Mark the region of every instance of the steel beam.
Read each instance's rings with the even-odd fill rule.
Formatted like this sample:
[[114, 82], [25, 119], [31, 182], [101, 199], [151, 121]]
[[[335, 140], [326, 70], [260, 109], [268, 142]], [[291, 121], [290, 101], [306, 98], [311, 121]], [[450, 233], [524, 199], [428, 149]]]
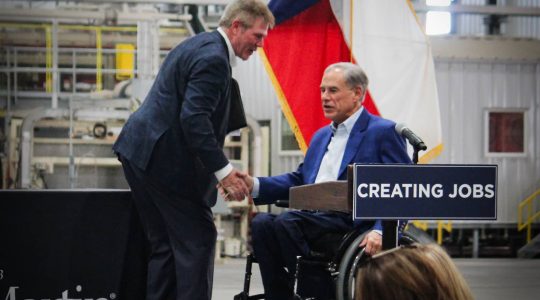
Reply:
[[414, 8], [417, 12], [440, 11], [445, 12], [449, 12], [455, 14], [470, 14], [493, 15], [516, 16], [540, 16], [540, 7], [530, 7], [508, 6], [482, 5], [463, 5], [455, 4], [447, 6], [429, 6], [424, 4], [414, 3]]

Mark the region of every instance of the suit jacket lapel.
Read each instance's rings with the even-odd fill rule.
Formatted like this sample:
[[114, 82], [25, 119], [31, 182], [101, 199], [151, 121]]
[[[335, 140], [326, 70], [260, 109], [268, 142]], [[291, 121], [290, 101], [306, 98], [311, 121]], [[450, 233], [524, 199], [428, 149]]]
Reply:
[[315, 169], [310, 170], [309, 174], [308, 183], [314, 183], [320, 167], [323, 157], [326, 152], [327, 148], [332, 136], [332, 131], [328, 125], [323, 132], [319, 141], [315, 141], [309, 149], [315, 150], [313, 154], [315, 163], [313, 165]]
[[365, 108], [364, 108], [354, 126], [349, 136], [342, 161], [340, 167], [338, 174], [338, 178], [341, 178], [342, 174], [346, 171], [346, 167], [351, 163], [352, 163], [356, 153], [360, 151], [359, 146], [364, 136], [364, 133], [370, 121], [371, 117]]

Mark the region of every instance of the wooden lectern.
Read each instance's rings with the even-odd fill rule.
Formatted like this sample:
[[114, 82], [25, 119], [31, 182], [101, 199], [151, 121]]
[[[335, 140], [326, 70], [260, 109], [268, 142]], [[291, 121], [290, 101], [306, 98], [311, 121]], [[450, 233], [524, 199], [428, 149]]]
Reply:
[[348, 166], [347, 170], [348, 180], [332, 181], [294, 187], [289, 190], [289, 208], [298, 209], [332, 211], [347, 212], [352, 212], [353, 186], [353, 170], [352, 166]]
[[[289, 190], [289, 208], [309, 210], [335, 211], [342, 212], [351, 213], [353, 208], [353, 195], [354, 191], [353, 168], [351, 164], [347, 168], [348, 180], [332, 181], [294, 187]], [[383, 220], [383, 249], [390, 249], [397, 246], [398, 231], [397, 227], [399, 223], [395, 220]]]
[[297, 209], [316, 210], [348, 212], [352, 212], [352, 197], [349, 196], [347, 187], [348, 183], [347, 181], [332, 181], [305, 185], [291, 188], [289, 192], [289, 207]]

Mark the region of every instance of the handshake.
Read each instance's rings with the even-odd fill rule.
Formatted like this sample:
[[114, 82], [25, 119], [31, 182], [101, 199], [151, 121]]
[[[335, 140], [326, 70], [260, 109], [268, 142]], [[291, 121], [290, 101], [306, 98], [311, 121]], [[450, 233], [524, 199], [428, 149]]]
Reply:
[[234, 168], [233, 171], [219, 182], [216, 187], [217, 187], [220, 194], [226, 201], [242, 201], [246, 196], [250, 196], [253, 189], [253, 177], [246, 173], [240, 171]]

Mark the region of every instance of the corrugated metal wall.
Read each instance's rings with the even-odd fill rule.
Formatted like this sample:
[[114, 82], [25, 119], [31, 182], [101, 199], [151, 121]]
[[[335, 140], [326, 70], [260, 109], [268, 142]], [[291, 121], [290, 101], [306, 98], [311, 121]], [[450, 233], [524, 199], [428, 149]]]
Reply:
[[258, 53], [254, 53], [247, 61], [243, 61], [237, 57], [237, 66], [233, 68], [233, 77], [236, 78], [240, 86], [244, 103], [245, 109], [255, 120], [271, 120], [276, 112], [280, 110], [278, 101], [273, 87], [267, 72], [265, 72], [263, 63]]
[[[432, 163], [481, 164], [495, 164], [499, 166], [498, 209], [498, 222], [517, 222], [517, 205], [540, 186], [540, 94], [540, 64], [528, 63], [477, 62], [471, 61], [439, 61], [435, 64], [439, 95], [445, 151]], [[526, 109], [526, 155], [522, 157], [489, 157], [485, 155], [485, 111], [491, 108]]]
[[[528, 38], [540, 38], [540, 18], [536, 17], [512, 16], [508, 16], [501, 25], [501, 36]], [[459, 14], [454, 17], [455, 22], [454, 26], [456, 35], [465, 36], [483, 36], [487, 35], [487, 30], [484, 21], [485, 15], [471, 14]], [[540, 7], [540, 0], [499, 0], [497, 5], [502, 6], [535, 7]], [[467, 5], [486, 5], [487, 0], [461, 0], [458, 4]]]
[[[453, 19], [455, 23], [454, 26], [456, 35], [467, 36], [482, 36], [486, 34], [486, 27], [483, 20], [484, 16], [480, 15], [468, 14], [457, 14]], [[460, 0], [458, 4], [467, 5], [485, 5], [487, 1], [485, 0]]]
[[[540, 39], [540, 18], [536, 17], [508, 17], [506, 24], [505, 36], [533, 38]], [[523, 7], [540, 7], [540, 0], [507, 0], [508, 5]]]

